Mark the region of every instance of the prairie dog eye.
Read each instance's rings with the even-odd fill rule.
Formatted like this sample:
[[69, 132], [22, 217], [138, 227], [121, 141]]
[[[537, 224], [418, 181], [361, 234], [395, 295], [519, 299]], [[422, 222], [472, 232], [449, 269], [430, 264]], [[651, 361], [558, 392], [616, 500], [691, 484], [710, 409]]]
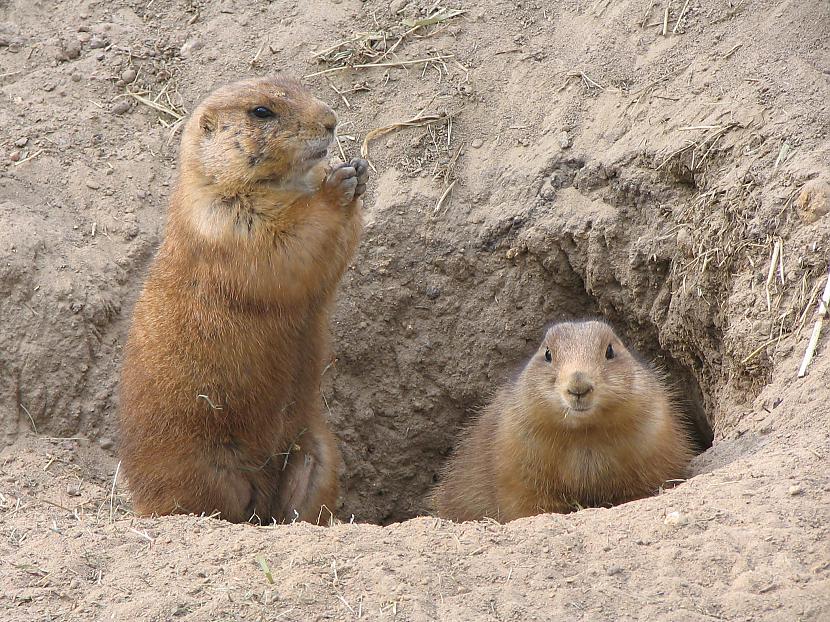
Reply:
[[254, 116], [261, 119], [270, 118], [275, 116], [274, 112], [268, 108], [264, 106], [259, 106], [254, 108], [251, 112]]
[[611, 344], [609, 343], [606, 350], [605, 354], [605, 358], [609, 360], [614, 358], [615, 357], [615, 353]]
[[550, 350], [548, 349], [550, 348], [546, 348], [545, 351], [545, 359], [547, 362], [551, 362], [552, 360], [552, 355]]

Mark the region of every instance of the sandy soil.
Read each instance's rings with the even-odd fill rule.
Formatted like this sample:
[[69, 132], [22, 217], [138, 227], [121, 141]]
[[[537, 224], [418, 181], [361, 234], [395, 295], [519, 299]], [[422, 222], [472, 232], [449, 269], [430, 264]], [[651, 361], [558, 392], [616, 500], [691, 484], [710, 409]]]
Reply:
[[[435, 3], [367, 0], [76, 1], [0, 0], [0, 440], [0, 616], [5, 620], [254, 620], [365, 619], [526, 620], [530, 619], [817, 620], [830, 619], [829, 480], [830, 329], [826, 327], [807, 377], [796, 379], [830, 260], [830, 6], [826, 1], [604, 0], [447, 2], [464, 13], [411, 30]], [[395, 131], [369, 142], [369, 156], [376, 169], [367, 200], [367, 230], [358, 258], [346, 276], [332, 326], [335, 363], [323, 377], [322, 393], [345, 457], [339, 526], [252, 527], [197, 517], [135, 519], [125, 483], [115, 476], [117, 372], [132, 305], [163, 230], [166, 201], [175, 173], [178, 119], [217, 83], [278, 71], [296, 74], [339, 112], [342, 154], [353, 157], [369, 131], [427, 114], [431, 123]], [[639, 349], [667, 370], [686, 397], [688, 419], [701, 445], [692, 479], [663, 495], [613, 508], [511, 522], [454, 524], [430, 518], [427, 495], [460, 427], [536, 346], [546, 322], [590, 314], [605, 315]]]

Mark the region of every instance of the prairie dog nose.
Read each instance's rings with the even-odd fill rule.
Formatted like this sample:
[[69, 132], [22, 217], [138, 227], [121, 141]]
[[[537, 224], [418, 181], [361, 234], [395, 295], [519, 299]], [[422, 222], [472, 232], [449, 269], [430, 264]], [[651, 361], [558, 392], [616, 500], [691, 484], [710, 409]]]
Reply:
[[583, 372], [575, 372], [570, 379], [567, 388], [568, 393], [578, 398], [583, 397], [592, 391], [594, 387], [593, 383], [590, 380]]

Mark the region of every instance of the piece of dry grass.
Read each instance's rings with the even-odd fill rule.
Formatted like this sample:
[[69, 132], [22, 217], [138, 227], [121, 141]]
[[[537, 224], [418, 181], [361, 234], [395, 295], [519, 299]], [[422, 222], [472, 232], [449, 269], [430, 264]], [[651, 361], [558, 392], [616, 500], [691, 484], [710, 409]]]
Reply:
[[776, 174], [781, 164], [782, 164], [786, 161], [790, 151], [790, 147], [789, 143], [785, 139], [782, 143], [779, 149], [779, 153], [773, 166], [772, 176]]
[[798, 378], [804, 377], [813, 358], [819, 339], [822, 329], [824, 320], [828, 313], [828, 307], [830, 307], [830, 270], [828, 270], [827, 280], [825, 286], [823, 294], [819, 302], [816, 321], [804, 356], [798, 371]]
[[15, 167], [19, 166], [36, 158], [43, 153], [42, 148], [27, 157], [14, 163]]
[[385, 62], [378, 62], [341, 66], [306, 74], [303, 78], [308, 78], [322, 75], [326, 75], [350, 69], [379, 68], [404, 68], [409, 66], [422, 64], [426, 67], [433, 63], [442, 63], [442, 61], [453, 58], [453, 54], [444, 54], [436, 53], [435, 55], [417, 59]]
[[725, 133], [741, 126], [737, 123], [732, 122], [725, 125], [709, 125], [687, 126], [679, 127], [680, 131], [704, 130], [707, 132], [699, 140], [687, 140], [686, 144], [667, 155], [655, 170], [661, 170], [676, 158], [687, 151], [692, 150], [690, 173], [693, 174], [701, 169], [709, 156]]
[[115, 505], [114, 501], [115, 497], [115, 492], [117, 483], [117, 479], [120, 471], [121, 461], [119, 461], [116, 468], [113, 478], [110, 492], [109, 503], [110, 512], [109, 513], [109, 519], [111, 523], [113, 520], [115, 509]]
[[446, 188], [437, 202], [435, 208], [433, 209], [433, 213], [436, 214], [439, 212], [442, 206], [457, 182], [457, 179], [454, 179]]
[[655, 0], [651, 0], [646, 10], [640, 25], [641, 28], [645, 28], [647, 22], [655, 3]]
[[[406, 19], [386, 29], [358, 33], [312, 55], [319, 61], [330, 66], [326, 69], [307, 74], [306, 78], [333, 73], [349, 69], [360, 69], [378, 67], [396, 67], [400, 68], [416, 64], [438, 62], [453, 56], [438, 53], [430, 57], [411, 60], [389, 60], [402, 45], [428, 27], [440, 24], [464, 14], [466, 10], [447, 8], [436, 4], [428, 13], [426, 17], [414, 20]], [[425, 37], [433, 33], [424, 33]]]
[[565, 89], [573, 78], [579, 78], [588, 91], [595, 89], [600, 90], [605, 90], [605, 86], [604, 86], [589, 76], [583, 71], [572, 71], [567, 73], [565, 82], [559, 87], [558, 91]]
[[188, 112], [180, 105], [181, 98], [173, 84], [169, 81], [154, 95], [150, 90], [138, 90], [140, 91], [127, 90], [124, 95], [132, 98], [144, 105], [160, 113], [158, 119], [161, 124], [165, 127], [171, 127], [182, 122]]
[[129, 531], [141, 537], [146, 540], [151, 544], [155, 542], [155, 538], [149, 535], [145, 529], [143, 532], [136, 529], [132, 527], [128, 527], [128, 531]]
[[21, 403], [19, 405], [27, 415], [29, 419], [32, 426], [33, 431], [36, 435], [38, 434], [38, 430], [33, 418], [31, 414], [27, 408]]
[[467, 12], [462, 9], [452, 9], [445, 7], [434, 6], [430, 11], [431, 15], [427, 17], [414, 20], [408, 19], [403, 20], [403, 24], [412, 28], [418, 28], [437, 24], [444, 21], [457, 17]]
[[267, 562], [264, 557], [260, 555], [255, 558], [260, 567], [265, 577], [269, 584], [274, 584], [274, 580], [273, 575], [269, 566]]
[[742, 47], [743, 43], [742, 42], [736, 44], [725, 53], [723, 57], [725, 59], [729, 59], [736, 51]]
[[676, 23], [672, 31], [673, 34], [676, 34], [682, 23], [684, 17], [689, 6], [690, 0], [686, 0], [684, 4], [676, 21]]
[[414, 117], [406, 120], [395, 122], [385, 126], [373, 129], [367, 133], [361, 145], [360, 152], [362, 157], [367, 160], [375, 171], [377, 170], [372, 163], [369, 154], [369, 144], [374, 140], [380, 137], [404, 128], [415, 127], [422, 127], [446, 121], [450, 118], [450, 114], [445, 112], [441, 113], [426, 114], [420, 113]]
[[774, 244], [771, 256], [767, 277], [765, 283], [765, 288], [767, 311], [771, 311], [771, 298], [770, 287], [772, 283], [782, 247], [782, 243], [780, 239], [777, 239]]
[[172, 108], [159, 103], [155, 100], [138, 93], [128, 91], [128, 95], [143, 104], [155, 110], [171, 117], [177, 121], [182, 119], [184, 115], [177, 112]]

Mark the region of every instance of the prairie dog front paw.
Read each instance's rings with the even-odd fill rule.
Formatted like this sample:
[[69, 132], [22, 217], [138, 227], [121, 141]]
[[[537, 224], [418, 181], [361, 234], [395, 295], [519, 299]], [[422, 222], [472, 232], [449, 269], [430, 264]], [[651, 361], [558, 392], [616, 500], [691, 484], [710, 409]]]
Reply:
[[323, 190], [332, 197], [337, 204], [341, 206], [346, 206], [354, 200], [358, 183], [358, 174], [356, 168], [350, 163], [342, 163], [335, 166], [328, 174], [323, 183]]

